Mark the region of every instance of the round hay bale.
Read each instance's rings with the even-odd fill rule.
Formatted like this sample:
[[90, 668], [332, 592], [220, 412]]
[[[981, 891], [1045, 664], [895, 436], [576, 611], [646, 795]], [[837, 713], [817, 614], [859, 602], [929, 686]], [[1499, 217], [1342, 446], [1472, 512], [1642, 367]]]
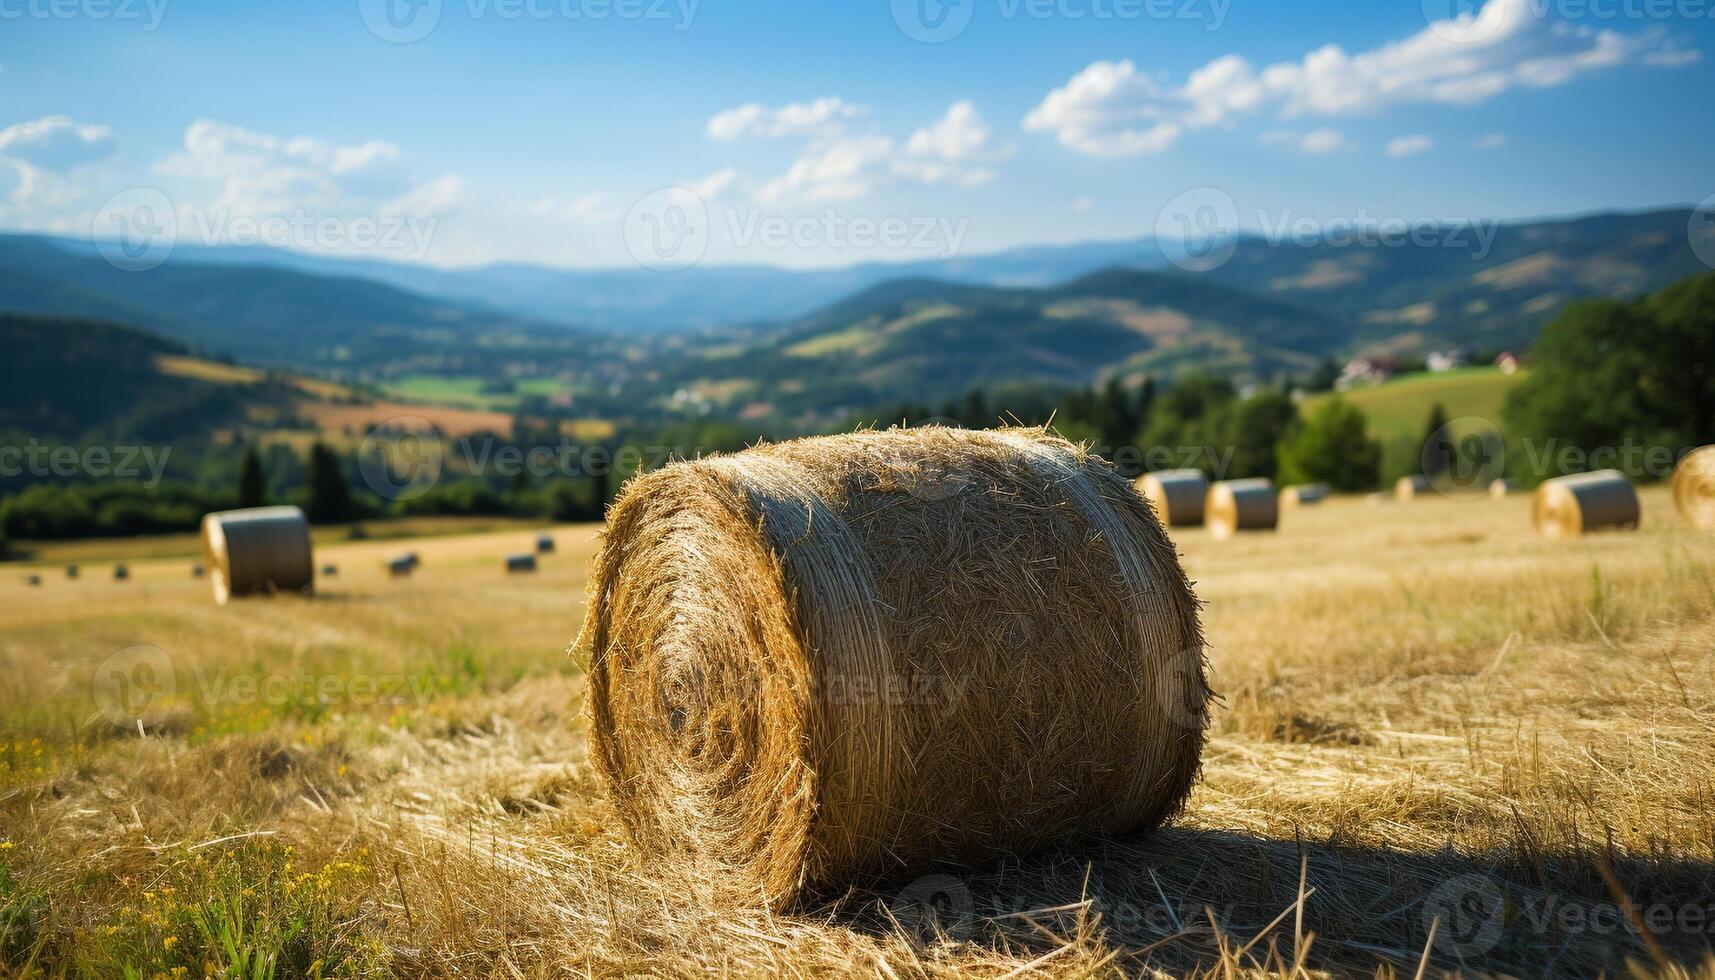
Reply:
[[1124, 834], [1155, 827], [1180, 809], [1197, 774], [1208, 701], [1197, 603], [1166, 534], [1129, 483], [1097, 457], [1038, 428], [967, 431], [931, 426], [801, 440], [666, 466], [630, 480], [614, 504], [590, 575], [588, 615], [574, 649], [587, 660], [592, 757], [634, 845], [655, 868], [710, 886], [717, 897], [782, 904], [854, 883], [917, 874], [941, 861], [974, 862], [1097, 834]]
[[1604, 470], [1548, 480], [1538, 488], [1533, 505], [1533, 522], [1539, 532], [1550, 537], [1573, 537], [1587, 532], [1606, 529], [1637, 528], [1641, 515], [1640, 503], [1631, 481], [1621, 471]]
[[520, 574], [535, 573], [537, 569], [537, 560], [534, 554], [508, 556], [505, 561], [505, 569], [508, 574]]
[[414, 555], [402, 555], [389, 560], [387, 566], [390, 577], [395, 578], [409, 578], [418, 563]]
[[32, 587], [38, 587], [42, 585], [42, 579], [40, 575], [29, 575], [26, 580], [27, 584]]
[[116, 564], [113, 570], [113, 579], [116, 581], [127, 581], [129, 578], [129, 571], [128, 566], [121, 564]]
[[65, 570], [66, 577], [69, 579], [77, 579], [79, 576], [79, 567], [74, 564], [72, 565], [68, 565]]
[[1672, 482], [1672, 495], [1677, 510], [1692, 526], [1705, 531], [1715, 531], [1715, 446], [1705, 446], [1693, 451], [1681, 460], [1675, 470]]
[[327, 564], [321, 567], [320, 574], [324, 577], [330, 578], [339, 576], [339, 567], [335, 564]]
[[1434, 488], [1432, 483], [1426, 475], [1416, 474], [1399, 478], [1395, 486], [1395, 496], [1398, 500], [1408, 502], [1418, 497], [1427, 495], [1433, 492]]
[[1316, 483], [1285, 488], [1281, 491], [1280, 500], [1282, 507], [1306, 506], [1318, 504], [1325, 500], [1331, 491], [1330, 485], [1323, 483]]
[[203, 578], [205, 574], [205, 567], [200, 563], [194, 563], [191, 567], [191, 576], [198, 579]]
[[1209, 484], [1203, 473], [1195, 469], [1178, 469], [1145, 474], [1137, 479], [1136, 486], [1163, 525], [1169, 527], [1200, 527], [1205, 521], [1205, 501]]
[[555, 552], [556, 544], [554, 538], [546, 533], [538, 537], [536, 541], [536, 550], [538, 554], [549, 554]]
[[308, 521], [303, 511], [294, 505], [219, 512], [206, 515], [202, 525], [203, 563], [208, 570], [215, 601], [223, 606], [233, 597], [286, 592], [311, 592], [313, 588], [313, 563]]
[[1489, 493], [1492, 498], [1503, 498], [1519, 492], [1520, 488], [1514, 481], [1504, 478], [1498, 478], [1490, 482]]
[[1242, 531], [1274, 530], [1278, 525], [1279, 501], [1272, 481], [1263, 478], [1219, 482], [1209, 488], [1206, 508], [1207, 522], [1211, 535], [1218, 540], [1227, 539]]

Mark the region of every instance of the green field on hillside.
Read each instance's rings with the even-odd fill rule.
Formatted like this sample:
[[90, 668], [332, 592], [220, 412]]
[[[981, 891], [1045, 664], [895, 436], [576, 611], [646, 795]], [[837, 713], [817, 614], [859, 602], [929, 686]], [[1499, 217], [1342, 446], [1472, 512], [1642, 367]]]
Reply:
[[[1450, 420], [1476, 416], [1489, 420], [1500, 429], [1506, 392], [1526, 377], [1524, 370], [1508, 377], [1492, 365], [1435, 374], [1415, 374], [1372, 387], [1353, 389], [1344, 396], [1366, 414], [1373, 437], [1385, 441], [1396, 437], [1421, 437], [1434, 404], [1440, 401]], [[1318, 404], [1332, 396], [1324, 394], [1306, 399], [1302, 409], [1306, 415], [1312, 412]]]

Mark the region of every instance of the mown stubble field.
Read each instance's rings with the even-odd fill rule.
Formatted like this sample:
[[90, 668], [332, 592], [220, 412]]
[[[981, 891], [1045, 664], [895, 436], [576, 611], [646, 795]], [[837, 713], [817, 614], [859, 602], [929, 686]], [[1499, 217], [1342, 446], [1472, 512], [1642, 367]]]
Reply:
[[1643, 530], [1554, 543], [1531, 534], [1528, 498], [1375, 505], [1354, 498], [1284, 513], [1281, 532], [1217, 544], [1201, 530], [1176, 534], [1203, 601], [1218, 705], [1202, 783], [1176, 824], [1148, 838], [1100, 843], [830, 898], [826, 906], [783, 912], [707, 908], [691, 886], [641, 875], [587, 760], [579, 671], [563, 652], [578, 628], [594, 527], [562, 527], [539, 576], [504, 577], [501, 557], [528, 549], [532, 535], [516, 530], [412, 542], [425, 564], [411, 580], [388, 581], [380, 565], [400, 541], [324, 545], [316, 559], [342, 568], [316, 598], [213, 604], [183, 557], [136, 560], [128, 585], [88, 557], [75, 583], [54, 568], [5, 568], [0, 605], [0, 972], [53, 976], [341, 975], [464, 976], [853, 974], [1015, 976], [1213, 972], [1416, 974], [1428, 953], [1427, 972], [1715, 974], [1715, 540], [1686, 528], [1660, 489], [1645, 490]]

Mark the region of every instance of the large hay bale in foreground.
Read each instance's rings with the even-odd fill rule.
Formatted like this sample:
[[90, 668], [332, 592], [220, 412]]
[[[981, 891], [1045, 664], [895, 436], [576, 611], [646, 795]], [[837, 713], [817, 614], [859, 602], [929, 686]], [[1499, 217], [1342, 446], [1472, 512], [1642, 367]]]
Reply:
[[206, 515], [202, 523], [203, 564], [208, 571], [215, 602], [225, 605], [232, 597], [285, 592], [313, 592], [313, 563], [308, 521], [303, 511], [294, 505], [218, 512]]
[[1200, 527], [1205, 521], [1205, 504], [1209, 483], [1202, 471], [1194, 469], [1179, 469], [1148, 473], [1138, 478], [1136, 486], [1163, 525], [1169, 527]]
[[1265, 478], [1217, 482], [1209, 489], [1206, 506], [1206, 519], [1211, 535], [1218, 540], [1227, 539], [1242, 531], [1274, 530], [1278, 526], [1279, 502], [1273, 482]]
[[1401, 501], [1410, 501], [1418, 497], [1432, 493], [1434, 489], [1432, 481], [1424, 474], [1416, 474], [1399, 478], [1395, 486], [1395, 498]]
[[1123, 834], [1154, 827], [1181, 808], [1198, 770], [1207, 697], [1197, 603], [1168, 539], [1131, 486], [1100, 459], [1038, 429], [971, 431], [931, 427], [808, 439], [670, 465], [630, 481], [616, 502], [590, 576], [589, 611], [575, 649], [587, 659], [592, 755], [634, 844], [657, 869], [712, 884], [721, 897], [778, 904], [852, 883], [917, 874], [940, 861], [971, 862], [1100, 834]]
[[1604, 470], [1548, 480], [1538, 488], [1533, 504], [1533, 523], [1539, 532], [1550, 537], [1570, 537], [1595, 530], [1637, 528], [1642, 513], [1639, 500], [1630, 479], [1617, 470]]
[[1675, 470], [1672, 483], [1672, 494], [1677, 510], [1691, 524], [1701, 530], [1715, 531], [1715, 446], [1705, 446], [1694, 451], [1682, 459]]

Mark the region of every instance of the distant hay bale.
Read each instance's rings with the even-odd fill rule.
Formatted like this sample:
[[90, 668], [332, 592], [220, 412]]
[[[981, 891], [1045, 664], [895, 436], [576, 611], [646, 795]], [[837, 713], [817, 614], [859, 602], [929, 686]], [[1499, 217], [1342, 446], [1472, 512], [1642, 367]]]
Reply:
[[410, 551], [404, 553], [399, 557], [414, 569], [422, 565], [422, 560], [419, 553], [415, 551]]
[[116, 581], [127, 581], [129, 578], [129, 570], [127, 565], [123, 564], [116, 564], [113, 570], [113, 579]]
[[615, 502], [589, 580], [589, 610], [574, 649], [587, 660], [592, 758], [635, 847], [657, 868], [712, 883], [718, 896], [783, 904], [858, 882], [919, 874], [943, 861], [973, 862], [1101, 834], [1124, 834], [1155, 827], [1182, 807], [1199, 767], [1207, 698], [1197, 604], [1170, 542], [1131, 485], [1099, 458], [1038, 428], [967, 431], [932, 426], [801, 440], [666, 466], [631, 480]]
[[395, 578], [409, 578], [419, 563], [416, 554], [405, 554], [388, 560], [387, 567], [390, 577]]
[[1693, 451], [1681, 460], [1674, 473], [1672, 484], [1672, 494], [1677, 510], [1692, 526], [1705, 531], [1715, 531], [1715, 446], [1705, 446]]
[[507, 557], [505, 561], [505, 569], [508, 574], [522, 574], [533, 573], [537, 571], [537, 560], [535, 554], [521, 554]]
[[42, 585], [42, 580], [41, 576], [32, 574], [27, 577], [26, 584], [32, 587], [38, 587]]
[[205, 569], [203, 565], [199, 563], [196, 563], [191, 566], [191, 577], [201, 579], [205, 574]]
[[1231, 539], [1237, 532], [1273, 530], [1278, 526], [1279, 501], [1272, 481], [1262, 478], [1218, 482], [1209, 488], [1206, 506], [1206, 519], [1211, 535], [1218, 540]]
[[74, 564], [72, 565], [68, 565], [65, 570], [66, 577], [69, 579], [77, 579], [79, 576], [79, 567]]
[[319, 573], [324, 577], [330, 578], [339, 576], [339, 565], [330, 563], [322, 566]]
[[536, 550], [538, 554], [549, 554], [555, 552], [556, 544], [554, 538], [546, 533], [538, 537], [536, 543]]
[[1200, 527], [1205, 521], [1205, 501], [1209, 484], [1203, 473], [1195, 469], [1177, 469], [1144, 474], [1137, 481], [1136, 486], [1163, 525], [1169, 527]]
[[313, 563], [308, 521], [303, 511], [290, 505], [219, 512], [206, 515], [202, 524], [203, 563], [208, 570], [215, 601], [222, 606], [234, 597], [291, 592], [307, 593], [313, 591]]
[[1433, 482], [1424, 474], [1417, 474], [1399, 478], [1395, 486], [1395, 496], [1398, 501], [1410, 501], [1418, 497], [1428, 495], [1434, 491]]
[[1548, 480], [1538, 488], [1533, 505], [1533, 522], [1539, 532], [1550, 537], [1571, 537], [1595, 530], [1636, 528], [1640, 524], [1641, 510], [1639, 500], [1631, 482], [1621, 471], [1604, 470]]
[[1514, 481], [1504, 478], [1498, 478], [1490, 482], [1489, 493], [1492, 498], [1503, 498], [1519, 492], [1520, 488]]
[[1283, 507], [1289, 507], [1315, 505], [1324, 501], [1332, 490], [1327, 483], [1314, 483], [1284, 488], [1280, 493], [1280, 502]]

